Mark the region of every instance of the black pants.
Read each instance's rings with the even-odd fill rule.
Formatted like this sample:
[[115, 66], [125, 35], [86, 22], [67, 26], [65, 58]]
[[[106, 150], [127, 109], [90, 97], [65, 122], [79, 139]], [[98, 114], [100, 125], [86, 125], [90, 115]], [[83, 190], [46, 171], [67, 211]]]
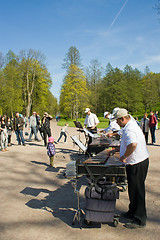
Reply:
[[8, 135], [8, 144], [12, 143], [11, 142], [11, 135]]
[[43, 133], [44, 141], [44, 145], [47, 146], [47, 134], [49, 138], [51, 136], [51, 132], [50, 128], [44, 128]]
[[[97, 128], [92, 129], [88, 127], [87, 130], [91, 132], [93, 134], [97, 133]], [[89, 135], [88, 147], [89, 145], [92, 141], [92, 137], [90, 136]]]
[[57, 141], [58, 142], [59, 142], [63, 135], [65, 137], [64, 142], [66, 142], [67, 138], [67, 137], [66, 133], [61, 131], [60, 134], [60, 136]]
[[148, 132], [143, 132], [145, 137], [146, 143], [148, 143]]
[[145, 224], [146, 222], [147, 215], [146, 215], [145, 196], [145, 181], [148, 170], [149, 163], [149, 159], [147, 157], [147, 159], [137, 164], [133, 165], [127, 165], [126, 168], [128, 184], [128, 191], [130, 203], [129, 206], [129, 211], [134, 217], [134, 218], [140, 222], [140, 224]]

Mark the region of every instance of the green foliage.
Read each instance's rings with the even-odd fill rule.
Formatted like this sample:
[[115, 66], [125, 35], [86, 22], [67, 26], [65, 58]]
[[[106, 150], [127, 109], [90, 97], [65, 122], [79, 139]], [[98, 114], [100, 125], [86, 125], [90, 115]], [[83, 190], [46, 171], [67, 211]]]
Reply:
[[37, 51], [31, 49], [27, 51], [21, 51], [19, 56], [17, 56], [11, 51], [8, 52], [5, 58], [5, 63], [0, 71], [0, 89], [1, 93], [0, 98], [0, 108], [3, 114], [12, 115], [16, 111], [22, 112], [28, 116], [30, 115], [32, 110], [39, 112], [41, 115], [44, 111], [48, 111], [51, 114], [55, 114], [58, 108], [57, 101], [54, 97], [50, 91], [50, 88], [52, 83], [50, 75], [44, 63], [44, 55]]
[[[67, 123], [69, 124], [69, 127], [75, 127], [75, 125], [73, 121], [77, 120], [75, 119], [69, 119], [71, 118], [65, 119], [61, 118], [60, 122], [59, 120], [57, 124], [59, 125], [57, 126], [64, 126], [66, 122]], [[98, 117], [98, 118], [100, 122], [97, 127], [101, 129], [107, 128], [109, 123], [109, 120], [107, 119], [102, 118], [104, 117]], [[79, 118], [78, 120], [82, 125], [83, 126], [84, 126], [84, 122], [85, 118]]]
[[75, 65], [71, 65], [69, 69], [68, 73], [65, 77], [64, 82], [62, 86], [61, 92], [60, 103], [60, 110], [64, 113], [69, 117], [78, 119], [78, 114], [83, 111], [84, 108], [86, 103], [88, 102], [88, 98], [89, 92], [86, 86], [86, 79], [81, 69], [80, 69]]

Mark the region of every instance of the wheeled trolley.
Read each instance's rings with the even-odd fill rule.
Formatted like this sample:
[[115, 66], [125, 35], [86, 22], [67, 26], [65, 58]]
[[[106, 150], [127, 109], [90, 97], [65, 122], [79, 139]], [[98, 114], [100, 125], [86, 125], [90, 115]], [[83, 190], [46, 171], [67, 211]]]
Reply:
[[96, 222], [105, 223], [112, 222], [115, 227], [117, 227], [119, 220], [119, 215], [116, 214], [116, 201], [119, 197], [119, 191], [115, 184], [110, 184], [112, 185], [106, 185], [105, 188], [99, 187], [87, 187], [85, 191], [86, 204], [85, 207], [85, 223], [87, 224], [91, 224], [92, 222]]

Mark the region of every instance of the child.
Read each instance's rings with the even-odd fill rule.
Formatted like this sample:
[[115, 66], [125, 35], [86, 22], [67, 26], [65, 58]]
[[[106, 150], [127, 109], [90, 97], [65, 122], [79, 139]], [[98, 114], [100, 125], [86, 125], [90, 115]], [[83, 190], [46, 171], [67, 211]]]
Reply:
[[48, 139], [48, 143], [47, 148], [48, 149], [47, 154], [49, 156], [50, 160], [50, 166], [53, 167], [54, 167], [53, 163], [54, 159], [54, 156], [56, 152], [55, 151], [55, 147], [53, 143], [54, 143], [54, 138], [53, 137], [49, 137]]
[[65, 140], [64, 138], [64, 143], [66, 143], [67, 137], [66, 131], [67, 133], [66, 129], [69, 125], [67, 122], [64, 127], [61, 129], [60, 136], [56, 143], [58, 143], [64, 134]]

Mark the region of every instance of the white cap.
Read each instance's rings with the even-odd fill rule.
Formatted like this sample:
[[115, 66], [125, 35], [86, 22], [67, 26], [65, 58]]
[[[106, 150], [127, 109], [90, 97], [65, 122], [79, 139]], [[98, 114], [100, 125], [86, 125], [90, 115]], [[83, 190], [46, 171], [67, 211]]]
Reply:
[[113, 121], [119, 118], [124, 117], [130, 114], [128, 112], [127, 110], [123, 108], [119, 108], [119, 110], [115, 112], [115, 113], [112, 118], [111, 121]]
[[91, 110], [88, 108], [87, 108], [85, 109], [85, 113], [87, 113]]
[[105, 112], [104, 113], [104, 119], [106, 115], [111, 114], [107, 111]]
[[113, 115], [121, 108], [117, 107], [113, 109], [112, 114]]

